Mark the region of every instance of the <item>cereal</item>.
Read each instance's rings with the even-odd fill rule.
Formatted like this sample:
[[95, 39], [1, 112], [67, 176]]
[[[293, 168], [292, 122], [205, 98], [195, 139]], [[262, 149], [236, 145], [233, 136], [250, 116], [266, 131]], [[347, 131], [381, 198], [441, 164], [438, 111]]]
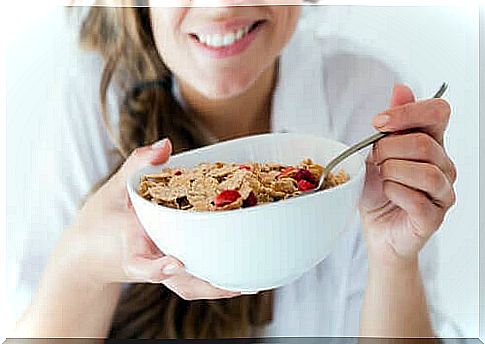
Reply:
[[[191, 169], [185, 168], [164, 168], [158, 173], [143, 176], [140, 181], [138, 192], [144, 198], [156, 204], [177, 209], [192, 211], [216, 211], [246, 208], [299, 196], [302, 192], [314, 189], [325, 168], [315, 163], [310, 159], [305, 159], [297, 166], [289, 166], [278, 163], [225, 163], [221, 162], [200, 164]], [[330, 173], [326, 183], [326, 188], [331, 188], [348, 181], [350, 177], [341, 169], [337, 174]]]

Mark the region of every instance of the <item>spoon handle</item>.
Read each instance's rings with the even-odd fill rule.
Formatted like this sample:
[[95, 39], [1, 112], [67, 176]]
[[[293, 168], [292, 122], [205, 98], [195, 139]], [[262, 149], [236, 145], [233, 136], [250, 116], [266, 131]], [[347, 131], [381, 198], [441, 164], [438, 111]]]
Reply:
[[[325, 168], [324, 174], [321, 177], [319, 185], [315, 190], [323, 190], [325, 186], [329, 173], [341, 162], [351, 155], [376, 142], [388, 135], [392, 132], [378, 132], [369, 137], [350, 147], [329, 162]], [[443, 83], [440, 88], [437, 92], [432, 98], [440, 98], [444, 94], [448, 87], [448, 83]]]

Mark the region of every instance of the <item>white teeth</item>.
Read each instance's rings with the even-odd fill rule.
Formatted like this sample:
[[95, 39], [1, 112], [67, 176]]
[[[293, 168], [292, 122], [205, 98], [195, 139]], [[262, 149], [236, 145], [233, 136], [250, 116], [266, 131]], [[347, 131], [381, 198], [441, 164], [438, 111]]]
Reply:
[[210, 46], [215, 47], [222, 47], [229, 46], [233, 44], [247, 35], [250, 30], [251, 25], [236, 31], [223, 34], [213, 34], [211, 35], [197, 34], [197, 37], [200, 43]]
[[223, 40], [223, 45], [226, 46], [233, 44], [235, 41], [236, 34], [235, 33], [232, 33], [224, 35]]
[[223, 45], [223, 37], [221, 35], [217, 34], [216, 34], [211, 37], [210, 44], [211, 45], [215, 47], [219, 47]]
[[245, 30], [243, 29], [239, 29], [236, 34], [236, 39], [238, 40], [242, 38], [245, 34]]

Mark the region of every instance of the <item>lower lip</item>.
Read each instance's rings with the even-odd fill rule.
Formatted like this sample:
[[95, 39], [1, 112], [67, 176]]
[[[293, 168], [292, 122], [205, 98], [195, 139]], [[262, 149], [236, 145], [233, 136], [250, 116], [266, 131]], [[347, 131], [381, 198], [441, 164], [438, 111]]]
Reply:
[[258, 33], [264, 25], [264, 23], [261, 23], [244, 37], [236, 42], [229, 46], [219, 47], [212, 47], [201, 43], [194, 37], [190, 37], [195, 44], [202, 52], [206, 54], [212, 58], [221, 59], [230, 57], [235, 56], [242, 53], [249, 47], [256, 37]]

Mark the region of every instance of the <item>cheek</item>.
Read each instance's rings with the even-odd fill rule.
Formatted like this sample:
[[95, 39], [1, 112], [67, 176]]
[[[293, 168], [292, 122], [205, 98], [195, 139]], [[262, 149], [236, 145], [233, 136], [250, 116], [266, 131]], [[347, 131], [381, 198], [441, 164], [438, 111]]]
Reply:
[[180, 32], [179, 28], [187, 10], [186, 8], [152, 8], [150, 13], [151, 17], [151, 25], [156, 47], [163, 61], [176, 61], [183, 50], [180, 40]]
[[284, 46], [289, 40], [293, 34], [300, 16], [301, 11], [300, 6], [275, 6], [274, 9], [274, 14], [275, 18], [277, 18], [274, 30], [275, 30], [274, 37], [275, 35], [275, 43], [279, 45], [277, 48], [281, 50]]

